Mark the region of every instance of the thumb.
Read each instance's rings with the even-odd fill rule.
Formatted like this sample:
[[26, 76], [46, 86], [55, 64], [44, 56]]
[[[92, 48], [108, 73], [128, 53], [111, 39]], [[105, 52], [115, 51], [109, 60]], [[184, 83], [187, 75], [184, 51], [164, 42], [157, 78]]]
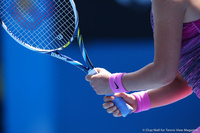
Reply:
[[85, 80], [90, 82], [93, 75], [86, 75], [85, 78]]
[[116, 97], [120, 97], [127, 103], [132, 106], [135, 106], [133, 102], [133, 100], [129, 94], [125, 93], [117, 93], [113, 95]]
[[128, 98], [128, 94], [124, 93], [115, 93], [114, 96], [116, 97], [120, 97], [124, 99], [125, 100], [129, 99]]

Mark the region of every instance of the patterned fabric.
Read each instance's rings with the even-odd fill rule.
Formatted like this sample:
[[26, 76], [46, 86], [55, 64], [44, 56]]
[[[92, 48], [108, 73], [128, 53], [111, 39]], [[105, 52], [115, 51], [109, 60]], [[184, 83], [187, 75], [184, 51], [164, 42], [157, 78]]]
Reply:
[[[200, 98], [200, 19], [193, 22], [185, 23], [183, 24], [182, 43], [180, 59], [179, 64], [179, 70], [183, 78], [187, 81], [189, 86], [193, 88], [193, 92], [197, 95], [198, 98]], [[151, 11], [151, 22], [153, 31], [154, 33], [154, 24], [153, 15]]]
[[187, 81], [189, 86], [193, 87], [193, 90], [197, 95], [200, 99], [200, 18], [199, 20], [192, 22], [183, 24], [183, 25], [182, 44], [180, 62], [179, 65], [179, 70], [184, 79]]

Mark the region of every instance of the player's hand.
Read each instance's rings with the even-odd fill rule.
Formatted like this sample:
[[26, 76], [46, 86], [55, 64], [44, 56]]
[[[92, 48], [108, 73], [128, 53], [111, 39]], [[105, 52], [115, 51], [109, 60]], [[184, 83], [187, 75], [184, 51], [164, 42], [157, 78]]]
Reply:
[[112, 91], [109, 84], [109, 78], [111, 74], [111, 73], [106, 70], [102, 68], [94, 68], [97, 70], [98, 74], [94, 75], [88, 75], [84, 78], [91, 83], [89, 84], [91, 85], [98, 95], [104, 95], [112, 93]]
[[[119, 110], [114, 104], [112, 101], [114, 100], [114, 97], [112, 96], [106, 96], [105, 95], [104, 100], [106, 103], [103, 104], [103, 108], [107, 110], [108, 113], [113, 113], [114, 118], [115, 117], [119, 117], [122, 116], [121, 112]], [[131, 113], [135, 111], [137, 108], [137, 101], [135, 97], [133, 95], [124, 93], [117, 93], [113, 96], [120, 97], [122, 97], [126, 103], [128, 103], [133, 109], [133, 111]]]

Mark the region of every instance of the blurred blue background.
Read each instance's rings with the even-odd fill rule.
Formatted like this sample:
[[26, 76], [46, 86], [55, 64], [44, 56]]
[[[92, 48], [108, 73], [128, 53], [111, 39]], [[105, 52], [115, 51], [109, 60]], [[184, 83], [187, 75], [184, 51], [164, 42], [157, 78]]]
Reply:
[[[73, 66], [49, 56], [37, 53], [24, 48], [16, 42], [1, 28], [1, 55], [2, 89], [2, 132], [7, 133], [78, 133], [82, 132], [93, 133], [108, 133], [112, 132], [119, 133], [126, 132], [141, 133], [147, 130], [156, 129], [196, 129], [200, 124], [199, 117], [200, 119], [200, 100], [194, 94], [182, 100], [170, 105], [136, 114], [132, 114], [125, 118], [114, 118], [111, 114], [107, 114], [106, 110], [102, 109], [103, 100], [103, 96], [97, 96], [89, 84], [85, 79], [85, 74]], [[137, 70], [153, 61], [154, 51], [152, 34], [149, 17], [150, 7], [148, 2], [141, 3], [133, 0], [120, 1], [120, 0], [101, 1], [83, 0], [85, 1], [75, 0], [80, 16], [80, 25], [85, 41], [86, 48], [91, 59], [95, 67], [101, 67], [105, 68], [111, 72], [131, 72]], [[75, 43], [61, 52], [80, 61], [83, 60]], [[137, 10], [138, 4], [141, 8]]]

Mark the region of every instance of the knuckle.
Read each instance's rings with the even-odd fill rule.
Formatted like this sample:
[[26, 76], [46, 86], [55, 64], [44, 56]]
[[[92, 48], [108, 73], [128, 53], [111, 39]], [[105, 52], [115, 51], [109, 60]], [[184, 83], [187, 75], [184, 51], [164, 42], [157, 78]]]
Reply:
[[94, 85], [96, 85], [92, 82], [90, 82], [90, 84], [94, 89]]
[[96, 94], [98, 95], [102, 94], [100, 92], [96, 91]]
[[103, 93], [102, 93], [98, 90], [96, 90], [96, 94], [99, 95], [103, 95]]
[[118, 107], [114, 106], [112, 108], [114, 111], [118, 109], [116, 108]]
[[106, 102], [107, 102], [107, 98], [106, 96], [102, 99]]
[[107, 113], [111, 114], [110, 113], [112, 112], [108, 109], [107, 108]]
[[105, 96], [104, 99], [105, 102], [107, 102], [111, 101], [109, 97], [107, 96]]
[[114, 118], [115, 117], [117, 117], [119, 116], [115, 113], [113, 113]]
[[120, 115], [119, 110], [116, 110], [113, 114], [114, 117], [120, 117]]
[[102, 105], [104, 109], [107, 109], [106, 103], [105, 103]]

